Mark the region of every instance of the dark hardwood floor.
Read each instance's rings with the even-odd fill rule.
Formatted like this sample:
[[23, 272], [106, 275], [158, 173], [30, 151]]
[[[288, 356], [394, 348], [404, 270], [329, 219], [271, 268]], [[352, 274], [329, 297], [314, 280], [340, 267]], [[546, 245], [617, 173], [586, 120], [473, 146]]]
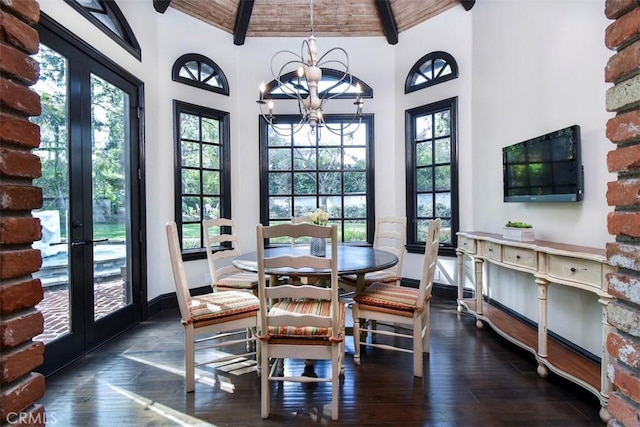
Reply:
[[[267, 421], [260, 418], [260, 385], [254, 367], [242, 362], [219, 369], [202, 368], [204, 379], [197, 381], [195, 393], [185, 394], [183, 372], [183, 332], [177, 310], [166, 310], [103, 346], [72, 365], [47, 379], [45, 396], [41, 401], [47, 411], [48, 425], [75, 426], [305, 426], [309, 425], [406, 426], [605, 426], [598, 417], [599, 401], [594, 395], [552, 374], [546, 379], [538, 378], [534, 356], [510, 344], [488, 328], [477, 330], [473, 316], [456, 313], [455, 302], [434, 298], [432, 304], [431, 353], [424, 356], [425, 376], [421, 379], [412, 377], [412, 354], [373, 349], [367, 349], [360, 367], [353, 364], [353, 341], [348, 337], [344, 380], [341, 385], [339, 422], [332, 422], [330, 411], [330, 384], [307, 385], [294, 383], [272, 384], [271, 415]], [[304, 362], [286, 360], [285, 369], [303, 371]], [[318, 362], [315, 370], [326, 369], [328, 365]]]

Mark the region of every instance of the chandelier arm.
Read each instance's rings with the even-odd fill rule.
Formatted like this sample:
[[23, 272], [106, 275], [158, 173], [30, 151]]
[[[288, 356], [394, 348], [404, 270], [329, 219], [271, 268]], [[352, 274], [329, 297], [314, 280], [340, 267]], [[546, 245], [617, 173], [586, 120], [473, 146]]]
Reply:
[[[317, 62], [319, 67], [320, 66], [325, 63], [322, 61], [329, 55], [334, 52], [341, 52], [343, 53], [345, 58], [346, 58], [346, 63], [345, 67], [348, 73], [349, 67], [349, 57], [345, 49], [344, 49], [340, 47], [333, 47], [322, 55]], [[338, 61], [339, 62], [343, 63], [342, 61]], [[337, 60], [331, 60], [333, 61], [337, 61]]]
[[262, 110], [262, 105], [261, 108], [261, 115], [273, 132], [274, 132], [280, 136], [287, 137], [300, 131], [304, 125], [304, 121], [300, 120], [297, 124], [293, 126], [293, 128], [288, 130], [285, 132], [280, 131], [278, 125], [274, 120], [274, 117], [272, 116], [265, 115]]
[[[308, 39], [304, 39], [302, 42], [299, 56], [297, 56], [301, 61], [302, 65], [307, 65], [307, 61], [305, 61], [305, 58], [311, 58], [312, 56], [311, 51], [311, 47]], [[306, 52], [306, 57], [305, 55]]]
[[[290, 51], [280, 51], [271, 59], [271, 72], [274, 79], [277, 83], [283, 94], [291, 98], [299, 98], [299, 91], [294, 90], [289, 87], [282, 79], [281, 81], [281, 77], [285, 72], [286, 68], [292, 65], [304, 65], [294, 53]], [[295, 59], [284, 62], [280, 68], [278, 74], [274, 70], [274, 59], [281, 53], [291, 54]]]
[[[336, 128], [332, 127], [322, 119], [322, 127], [328, 130], [332, 133], [339, 136], [343, 134], [352, 134], [361, 126], [362, 119], [360, 115], [355, 115], [349, 123], [340, 127]], [[357, 118], [357, 124], [355, 128], [351, 129], [349, 128], [356, 123]]]

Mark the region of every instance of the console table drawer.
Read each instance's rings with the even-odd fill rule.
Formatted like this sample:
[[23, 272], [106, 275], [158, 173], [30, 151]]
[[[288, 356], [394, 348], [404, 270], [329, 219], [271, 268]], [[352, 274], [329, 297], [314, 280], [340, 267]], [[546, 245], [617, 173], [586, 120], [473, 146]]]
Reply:
[[493, 242], [486, 241], [482, 243], [484, 246], [483, 251], [483, 255], [491, 259], [498, 261], [502, 261], [501, 245]]
[[459, 236], [458, 239], [458, 248], [463, 250], [467, 253], [471, 254], [475, 254], [476, 252], [476, 241], [475, 239], [471, 239], [464, 236]]
[[502, 255], [503, 257], [503, 262], [506, 263], [525, 268], [535, 270], [537, 269], [537, 259], [536, 252], [531, 249], [520, 248], [516, 247], [504, 246]]
[[603, 275], [601, 262], [587, 260], [553, 255], [548, 257], [549, 275], [559, 278], [581, 283], [591, 287], [601, 288]]

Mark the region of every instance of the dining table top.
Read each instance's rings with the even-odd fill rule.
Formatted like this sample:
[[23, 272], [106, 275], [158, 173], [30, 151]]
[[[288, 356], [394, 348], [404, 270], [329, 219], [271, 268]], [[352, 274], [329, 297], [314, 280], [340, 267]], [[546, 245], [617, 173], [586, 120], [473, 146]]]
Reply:
[[[397, 255], [368, 246], [356, 246], [342, 244], [338, 246], [338, 275], [359, 275], [392, 267], [398, 263]], [[264, 253], [265, 257], [288, 255], [294, 256], [309, 255], [311, 247], [307, 244], [298, 244], [294, 245], [287, 245], [265, 248]], [[330, 274], [330, 270], [306, 268], [282, 270], [284, 269], [268, 270], [267, 274], [281, 274], [291, 276], [324, 276]], [[233, 265], [241, 270], [257, 272], [257, 251], [242, 254], [234, 259]], [[326, 256], [331, 257], [331, 248], [328, 244]]]

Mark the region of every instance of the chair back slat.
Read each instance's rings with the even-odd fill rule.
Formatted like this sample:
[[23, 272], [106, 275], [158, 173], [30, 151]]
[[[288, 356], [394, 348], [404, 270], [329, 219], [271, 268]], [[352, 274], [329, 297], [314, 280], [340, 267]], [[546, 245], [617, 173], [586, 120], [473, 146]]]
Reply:
[[325, 288], [313, 285], [278, 285], [278, 286], [265, 287], [265, 296], [268, 298], [275, 299], [292, 298], [297, 299], [308, 298], [326, 300], [331, 300], [331, 288]]
[[441, 223], [441, 218], [436, 218], [429, 222], [426, 240], [422, 275], [419, 287], [419, 294], [417, 304], [418, 307], [423, 307], [425, 303], [426, 298], [431, 295], [438, 254]]
[[285, 223], [283, 224], [279, 224], [272, 226], [263, 226], [263, 235], [265, 239], [289, 236], [294, 238], [305, 237], [331, 238], [331, 226], [321, 226], [309, 223], [290, 224]]
[[[237, 249], [233, 248], [235, 249], [230, 249], [219, 251], [212, 253], [212, 257], [214, 261], [214, 262], [223, 260], [227, 258], [234, 258], [240, 255], [240, 253]], [[217, 266], [218, 263], [214, 264]]]
[[321, 258], [308, 255], [298, 255], [296, 256], [288, 255], [271, 258], [264, 258], [265, 268], [290, 268], [298, 270], [306, 268], [331, 270], [331, 258]]
[[166, 223], [166, 231], [170, 258], [178, 302], [179, 307], [183, 323], [189, 322], [191, 316], [189, 308], [191, 303], [191, 299], [183, 263], [176, 223], [171, 221]]
[[[223, 234], [217, 235], [205, 234], [208, 236], [209, 242], [211, 246], [215, 245], [219, 245], [223, 243], [229, 242], [234, 243], [232, 247], [237, 248], [238, 246], [238, 240], [236, 236], [231, 234]], [[211, 225], [208, 226], [211, 227]]]

